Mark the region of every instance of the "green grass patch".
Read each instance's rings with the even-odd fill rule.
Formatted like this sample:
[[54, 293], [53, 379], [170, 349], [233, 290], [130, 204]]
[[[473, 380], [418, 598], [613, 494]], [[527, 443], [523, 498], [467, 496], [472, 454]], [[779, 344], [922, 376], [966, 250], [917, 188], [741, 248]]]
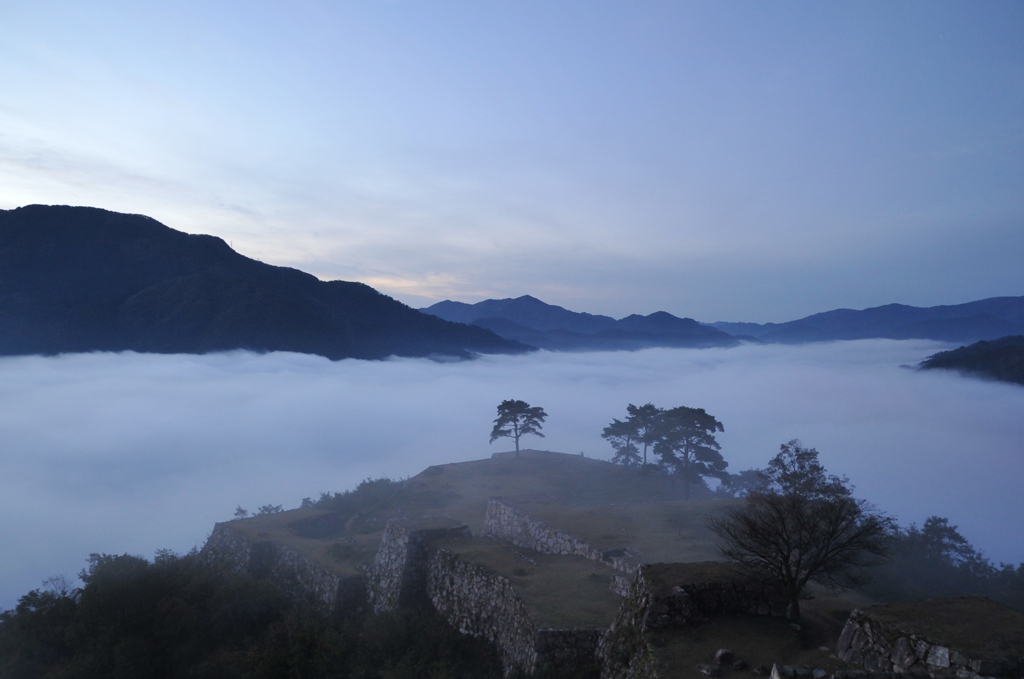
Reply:
[[990, 659], [1024, 656], [1024, 613], [989, 599], [980, 597], [962, 597], [888, 604], [871, 607], [865, 611], [867, 615], [893, 627], [922, 636], [932, 641], [957, 649], [973, 658]]

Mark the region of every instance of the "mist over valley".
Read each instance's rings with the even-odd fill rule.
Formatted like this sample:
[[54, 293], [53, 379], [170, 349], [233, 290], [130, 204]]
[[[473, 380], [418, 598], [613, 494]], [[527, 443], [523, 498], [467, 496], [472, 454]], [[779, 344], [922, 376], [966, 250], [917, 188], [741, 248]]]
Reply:
[[738, 347], [492, 356], [452, 364], [413, 359], [331, 361], [306, 354], [233, 352], [201, 355], [103, 353], [1, 358], [0, 427], [5, 434], [0, 465], [1, 528], [13, 558], [3, 561], [1, 607], [8, 607], [50, 574], [76, 575], [90, 552], [151, 554], [158, 548], [186, 551], [202, 543], [215, 522], [230, 519], [237, 505], [253, 511], [266, 504], [296, 507], [304, 497], [352, 488], [365, 478], [412, 476], [433, 464], [478, 459], [509, 448], [507, 440], [486, 444], [495, 405], [510, 397], [543, 406], [549, 415], [542, 438], [524, 438], [524, 446], [610, 460], [612, 451], [599, 433], [629, 402], [704, 408], [726, 426], [718, 438], [731, 472], [764, 465], [781, 443], [797, 437], [818, 450], [829, 471], [848, 475], [858, 494], [907, 525], [933, 515], [945, 516], [992, 561], [1024, 562], [1024, 498], [1021, 494], [1024, 391], [1018, 386], [967, 378], [953, 372], [906, 369], [948, 345], [922, 340], [862, 340], [798, 345], [743, 345]]

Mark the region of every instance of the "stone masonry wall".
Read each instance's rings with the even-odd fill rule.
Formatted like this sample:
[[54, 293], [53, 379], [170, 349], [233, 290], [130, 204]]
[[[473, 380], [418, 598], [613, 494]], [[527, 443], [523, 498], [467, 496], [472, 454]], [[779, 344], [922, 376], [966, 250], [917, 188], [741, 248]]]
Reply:
[[247, 573], [250, 560], [253, 542], [247, 537], [224, 523], [216, 523], [214, 529], [204, 545], [200, 553], [200, 559], [203, 564], [223, 573]]
[[601, 668], [601, 679], [657, 679], [656, 665], [643, 636], [647, 614], [654, 597], [645, 569], [641, 567], [631, 584], [618, 613], [599, 644], [597, 654]]
[[434, 608], [460, 632], [489, 641], [497, 648], [506, 676], [519, 672], [528, 675], [543, 673], [553, 676], [571, 675], [584, 666], [596, 664], [596, 650], [604, 629], [552, 629], [538, 628], [531, 617], [524, 602], [515, 592], [510, 581], [478, 565], [469, 563], [444, 549], [436, 549], [429, 553], [427, 571], [427, 594]]
[[693, 582], [685, 579], [690, 570], [700, 569], [701, 564], [644, 564], [638, 571], [619, 611], [599, 645], [597, 655], [602, 668], [601, 679], [655, 679], [660, 675], [643, 636], [650, 630], [667, 627], [680, 627], [701, 623], [713, 616], [738, 614], [784, 616], [785, 604], [779, 588], [765, 581], [740, 576]]
[[631, 574], [637, 569], [626, 560], [620, 550], [602, 551], [587, 543], [518, 511], [501, 498], [491, 498], [488, 503], [484, 529], [486, 534], [541, 553], [560, 555], [577, 555], [607, 564], [619, 571]]
[[427, 591], [429, 599], [437, 611], [462, 633], [487, 640], [496, 646], [506, 675], [518, 670], [528, 674], [533, 671], [537, 661], [536, 642], [538, 630], [531, 618], [524, 603], [514, 591], [511, 582], [475, 564], [471, 564], [442, 549], [437, 549], [430, 555], [427, 568]]
[[223, 572], [234, 573], [244, 573], [255, 577], [268, 579], [296, 600], [313, 600], [325, 610], [333, 610], [343, 606], [357, 605], [364, 599], [366, 589], [364, 576], [343, 576], [288, 547], [268, 541], [254, 541], [225, 523], [218, 523], [201, 551], [201, 560], [207, 565]]
[[427, 559], [428, 544], [431, 540], [449, 535], [469, 535], [469, 528], [448, 518], [438, 517], [430, 520], [392, 520], [388, 522], [376, 555], [367, 572], [369, 583], [368, 594], [375, 611], [393, 610], [400, 607], [415, 606], [426, 603]]
[[972, 658], [958, 650], [886, 624], [872, 618], [869, 611], [853, 610], [840, 636], [835, 653], [846, 662], [862, 666], [868, 671], [877, 673], [926, 674], [933, 676], [956, 676], [964, 679], [980, 676], [1005, 677], [1020, 677], [1024, 671], [1024, 658], [1004, 658], [996, 659]]

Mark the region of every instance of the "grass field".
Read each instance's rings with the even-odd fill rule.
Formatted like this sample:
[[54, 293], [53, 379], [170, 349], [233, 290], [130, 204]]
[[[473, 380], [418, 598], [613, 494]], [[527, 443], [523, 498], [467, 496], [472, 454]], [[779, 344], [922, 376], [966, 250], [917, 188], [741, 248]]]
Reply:
[[977, 597], [958, 598], [895, 603], [876, 606], [867, 611], [869, 616], [889, 625], [912, 632], [936, 642], [953, 647], [973, 658], [996, 659], [1006, 657], [1024, 657], [1024, 613], [988, 599]]

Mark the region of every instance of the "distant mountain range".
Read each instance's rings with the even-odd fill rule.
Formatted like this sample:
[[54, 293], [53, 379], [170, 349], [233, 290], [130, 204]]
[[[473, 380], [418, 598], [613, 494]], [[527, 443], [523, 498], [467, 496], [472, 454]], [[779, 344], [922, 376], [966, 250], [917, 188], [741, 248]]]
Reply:
[[900, 339], [928, 339], [959, 343], [993, 339], [1008, 335], [1024, 334], [1024, 297], [1000, 297], [957, 305], [924, 308], [895, 304], [861, 310], [840, 309], [817, 314], [791, 322], [762, 324], [720, 322], [703, 324], [689, 318], [679, 318], [662, 311], [646, 316], [632, 315], [619, 320], [610, 317], [570, 311], [529, 296], [513, 299], [487, 300], [474, 304], [444, 301], [421, 310], [448, 320], [473, 324], [493, 330], [497, 335], [545, 349], [560, 350], [631, 349], [653, 346], [697, 347], [732, 346], [742, 340], [769, 343], [788, 343], [879, 338]]
[[268, 265], [240, 255], [217, 237], [178, 232], [146, 216], [116, 213], [96, 208], [34, 205], [0, 212], [0, 355], [129, 350], [164, 353], [200, 353], [238, 349], [311, 353], [335, 359], [397, 356], [470, 356], [476, 353], [516, 353], [538, 348], [563, 351], [639, 349], [649, 347], [729, 347], [746, 341], [791, 343], [874, 338], [919, 338], [966, 343], [1024, 334], [1024, 297], [993, 298], [959, 305], [922, 308], [896, 304], [858, 311], [841, 308], [786, 323], [704, 323], [663, 312], [618, 318], [571, 311], [528, 296], [470, 304], [445, 300], [419, 312], [358, 282], [322, 281], [301, 271]]
[[297, 270], [267, 265], [236, 253], [219, 237], [183, 234], [145, 216], [116, 213], [96, 208], [34, 205], [0, 212], [0, 355], [129, 350], [164, 353], [201, 353], [236, 349], [292, 351], [322, 355], [332, 359], [441, 355], [469, 356], [473, 353], [513, 353], [531, 349], [479, 327], [453, 323], [417, 311], [358, 282], [324, 281]]
[[798, 343], [819, 341], [879, 338], [898, 339], [928, 339], [959, 343], [993, 339], [1009, 335], [1024, 334], [1024, 297], [997, 297], [963, 304], [922, 308], [899, 304], [893, 304], [861, 310], [840, 309], [816, 314], [790, 322], [765, 324], [717, 322], [711, 326], [733, 335], [753, 337], [761, 341], [776, 343]]
[[660, 346], [669, 347], [693, 347], [734, 346], [740, 342], [735, 337], [689, 318], [680, 318], [662, 311], [645, 316], [634, 315], [618, 320], [605, 316], [574, 312], [561, 307], [545, 303], [531, 296], [524, 296], [514, 299], [488, 300], [473, 304], [451, 301], [444, 301], [420, 310], [447, 320], [476, 325], [490, 330], [503, 337], [544, 349], [555, 350], [621, 350]]

